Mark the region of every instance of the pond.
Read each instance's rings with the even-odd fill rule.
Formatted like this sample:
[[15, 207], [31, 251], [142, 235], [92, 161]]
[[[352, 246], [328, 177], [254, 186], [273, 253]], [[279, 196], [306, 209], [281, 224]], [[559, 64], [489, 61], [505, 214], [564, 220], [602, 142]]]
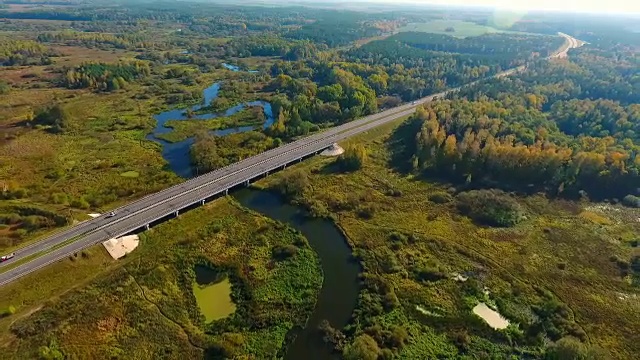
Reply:
[[341, 329], [347, 325], [355, 308], [360, 288], [358, 278], [360, 270], [359, 264], [353, 259], [351, 249], [348, 244], [347, 240], [332, 221], [324, 219], [316, 219], [308, 217], [302, 210], [286, 203], [275, 193], [248, 188], [234, 192], [233, 196], [244, 206], [271, 218], [288, 224], [299, 231], [308, 239], [309, 243], [320, 258], [324, 277], [323, 282], [314, 311], [309, 318], [305, 328], [294, 330], [295, 339], [287, 350], [285, 359], [321, 360], [338, 358], [324, 342], [322, 332], [317, 328], [323, 320], [328, 320], [333, 328]]
[[492, 309], [484, 303], [481, 302], [473, 308], [473, 312], [487, 322], [488, 325], [494, 329], [504, 329], [508, 327], [509, 321], [503, 317], [500, 313]]
[[227, 317], [235, 312], [236, 306], [231, 297], [231, 284], [228, 278], [224, 277], [220, 274], [205, 266], [200, 265], [196, 265], [194, 269], [196, 276], [196, 281], [193, 285], [193, 291], [196, 301], [201, 312], [205, 317], [207, 323]]
[[[225, 63], [221, 64], [227, 69], [235, 72], [239, 71], [243, 71], [242, 70], [239, 66]], [[260, 71], [256, 70], [247, 70], [247, 72], [252, 73], [257, 73]]]
[[[271, 106], [268, 102], [262, 101], [253, 101], [236, 105], [224, 111], [213, 113], [202, 114], [196, 115], [191, 118], [187, 117], [186, 113], [187, 109], [175, 109], [163, 112], [155, 115], [156, 125], [152, 133], [147, 135], [147, 139], [157, 142], [162, 146], [162, 156], [168, 163], [170, 169], [183, 178], [190, 178], [194, 176], [194, 170], [191, 165], [190, 150], [191, 146], [194, 142], [194, 138], [189, 138], [183, 141], [173, 143], [157, 138], [157, 135], [169, 133], [172, 129], [164, 125], [170, 120], [204, 120], [230, 116], [248, 107], [258, 106], [262, 107], [265, 115], [264, 129], [268, 128], [273, 123], [274, 118]], [[211, 102], [217, 98], [222, 83], [218, 82], [203, 90], [203, 104], [192, 106], [189, 109], [195, 112], [211, 104]], [[255, 126], [244, 126], [211, 131], [210, 133], [217, 136], [224, 136], [235, 133], [239, 133], [254, 130]]]

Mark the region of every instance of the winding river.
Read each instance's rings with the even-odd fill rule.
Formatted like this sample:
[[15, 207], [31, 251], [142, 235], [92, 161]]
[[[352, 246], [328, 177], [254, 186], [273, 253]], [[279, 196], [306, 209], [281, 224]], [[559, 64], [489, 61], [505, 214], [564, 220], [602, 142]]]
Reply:
[[338, 358], [323, 340], [323, 335], [318, 327], [323, 320], [328, 320], [333, 328], [342, 329], [348, 324], [356, 305], [359, 289], [358, 275], [360, 270], [359, 264], [353, 259], [351, 250], [345, 237], [332, 221], [324, 219], [316, 219], [308, 217], [300, 208], [287, 204], [277, 195], [271, 192], [246, 188], [233, 193], [234, 197], [244, 206], [273, 219], [288, 224], [299, 231], [308, 239], [309, 243], [320, 258], [324, 277], [323, 282], [314, 311], [309, 318], [305, 328], [292, 330], [292, 335], [296, 338], [288, 348], [285, 356], [285, 360], [325, 360]]
[[[352, 252], [344, 236], [332, 221], [324, 219], [311, 219], [301, 209], [285, 203], [279, 196], [271, 192], [245, 188], [232, 195], [244, 206], [271, 218], [288, 224], [302, 233], [321, 260], [323, 275], [323, 283], [313, 312], [309, 318], [305, 327], [292, 329], [286, 338], [295, 338], [286, 350], [285, 360], [325, 360], [338, 358], [324, 342], [322, 333], [317, 327], [326, 319], [335, 329], [343, 329], [348, 323], [356, 306], [359, 290], [358, 275], [360, 271], [359, 265], [352, 257]], [[263, 107], [266, 120], [263, 128], [270, 126], [274, 120], [271, 105], [263, 101], [255, 101], [237, 105], [221, 112], [197, 115], [190, 119], [185, 115], [186, 109], [173, 109], [155, 115], [156, 127], [146, 138], [162, 145], [162, 156], [168, 163], [172, 171], [184, 178], [190, 178], [195, 175], [191, 165], [189, 150], [195, 139], [189, 138], [183, 141], [172, 143], [155, 137], [173, 130], [165, 126], [168, 120], [203, 120], [232, 115], [249, 106], [259, 106]], [[208, 105], [217, 98], [221, 83], [217, 82], [203, 91], [203, 104], [192, 106], [191, 110], [196, 111]], [[217, 136], [225, 136], [230, 134], [255, 130], [254, 126], [247, 126], [210, 131]], [[238, 66], [223, 64], [230, 71], [242, 71]]]

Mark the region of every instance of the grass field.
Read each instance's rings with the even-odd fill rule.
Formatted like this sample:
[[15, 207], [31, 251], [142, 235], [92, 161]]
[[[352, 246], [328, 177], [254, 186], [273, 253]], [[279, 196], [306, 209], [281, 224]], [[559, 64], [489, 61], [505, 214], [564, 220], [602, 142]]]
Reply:
[[[37, 358], [47, 352], [60, 353], [67, 358], [92, 359], [119, 357], [141, 359], [169, 359], [202, 358], [205, 352], [240, 358], [273, 358], [282, 347], [286, 332], [293, 326], [303, 324], [313, 308], [322, 277], [318, 259], [301, 235], [285, 226], [243, 209], [230, 198], [222, 198], [161, 225], [144, 234], [136, 251], [119, 261], [112, 260], [100, 245], [74, 257], [57, 263], [4, 287], [0, 295], [0, 311], [13, 306], [16, 313], [0, 318], [0, 358], [13, 359]], [[209, 324], [196, 303], [194, 265], [206, 266], [226, 275], [231, 283], [231, 296], [236, 306], [235, 313]], [[297, 255], [286, 260], [272, 260], [273, 247], [293, 244], [298, 248]]]
[[[449, 187], [390, 170], [391, 150], [407, 139], [397, 140], [392, 125], [367, 132], [346, 142], [344, 146], [354, 143], [364, 143], [369, 154], [363, 169], [352, 173], [336, 172], [332, 159], [314, 158], [261, 181], [260, 186], [275, 187], [283, 176], [299, 170], [309, 175], [309, 185], [300, 201], [316, 214], [333, 217], [348, 236], [365, 270], [365, 285], [356, 316], [357, 325], [347, 330], [353, 335], [364, 332], [377, 339], [381, 347], [389, 341], [382, 333], [401, 327], [409, 333], [404, 346], [393, 349], [399, 359], [434, 358], [456, 358], [460, 351], [471, 358], [520, 356], [526, 354], [541, 356], [545, 342], [568, 333], [582, 338], [585, 342], [608, 350], [615, 359], [629, 359], [640, 351], [640, 339], [636, 331], [640, 314], [640, 288], [621, 272], [633, 254], [640, 254], [640, 250], [632, 245], [640, 226], [637, 211], [621, 208], [551, 199], [541, 195], [516, 199], [527, 211], [527, 220], [512, 228], [480, 227], [456, 211], [455, 201], [439, 203], [428, 200], [435, 194], [447, 194]], [[494, 331], [470, 311], [478, 302], [484, 302], [495, 308], [512, 323], [506, 330]], [[470, 279], [465, 282], [455, 280], [456, 274], [466, 274]], [[543, 321], [546, 332], [537, 330], [537, 321]], [[542, 309], [551, 309], [552, 318], [546, 319]]]
[[[496, 33], [507, 32], [493, 27], [460, 20], [434, 20], [424, 23], [410, 23], [397, 30], [400, 32], [421, 32], [450, 35], [457, 37], [471, 37], [478, 36], [490, 33]], [[454, 31], [447, 31], [448, 27], [454, 29]]]
[[[161, 96], [150, 96], [146, 87], [133, 83], [124, 90], [106, 93], [80, 89], [73, 90], [55, 87], [45, 79], [52, 70], [43, 70], [38, 77], [27, 77], [28, 82], [16, 82], [11, 91], [0, 99], [0, 174], [2, 189], [20, 192], [19, 202], [70, 216], [80, 221], [87, 212], [103, 212], [116, 205], [159, 190], [176, 183], [180, 179], [167, 168], [158, 144], [144, 138], [154, 127], [153, 115], [169, 107]], [[27, 122], [42, 108], [53, 103], [59, 103], [69, 114], [69, 122], [63, 133], [52, 133], [43, 128], [28, 126]], [[0, 243], [16, 244], [29, 241], [41, 233], [22, 233], [19, 225], [0, 230]], [[185, 88], [197, 93], [228, 73], [223, 70], [199, 74], [197, 83]], [[107, 61], [127, 55], [122, 53], [88, 49], [84, 52], [72, 47], [66, 47], [66, 52], [73, 51]], [[16, 78], [24, 80], [19, 72], [28, 73], [39, 70], [34, 68], [0, 69], [0, 74], [14, 74]], [[56, 60], [68, 65], [66, 59], [78, 59], [70, 55]], [[0, 199], [0, 208], [8, 204], [7, 200]], [[30, 88], [35, 84], [40, 84], [42, 88]], [[0, 250], [6, 247], [0, 244]]]

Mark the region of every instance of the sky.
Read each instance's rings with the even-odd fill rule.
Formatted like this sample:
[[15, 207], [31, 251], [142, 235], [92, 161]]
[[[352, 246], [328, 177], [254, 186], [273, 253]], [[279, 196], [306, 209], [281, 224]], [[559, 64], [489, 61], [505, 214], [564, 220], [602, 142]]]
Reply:
[[[610, 13], [631, 13], [640, 14], [640, 0], [397, 0], [398, 3], [453, 5], [465, 5], [488, 6], [503, 9], [532, 10], [549, 10], [575, 12]], [[392, 3], [397, 1], [391, 0], [368, 0], [374, 2]]]

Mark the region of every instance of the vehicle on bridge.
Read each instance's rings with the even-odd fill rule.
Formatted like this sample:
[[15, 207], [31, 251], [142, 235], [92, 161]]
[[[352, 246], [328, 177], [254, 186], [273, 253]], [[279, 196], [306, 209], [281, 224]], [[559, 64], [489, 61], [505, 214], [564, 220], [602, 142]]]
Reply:
[[117, 214], [116, 213], [115, 211], [112, 211], [108, 213], [106, 217], [109, 218], [113, 217]]
[[1, 256], [0, 258], [0, 262], [4, 262], [9, 260], [13, 258], [14, 256], [15, 258], [15, 253], [10, 253], [12, 254]]

